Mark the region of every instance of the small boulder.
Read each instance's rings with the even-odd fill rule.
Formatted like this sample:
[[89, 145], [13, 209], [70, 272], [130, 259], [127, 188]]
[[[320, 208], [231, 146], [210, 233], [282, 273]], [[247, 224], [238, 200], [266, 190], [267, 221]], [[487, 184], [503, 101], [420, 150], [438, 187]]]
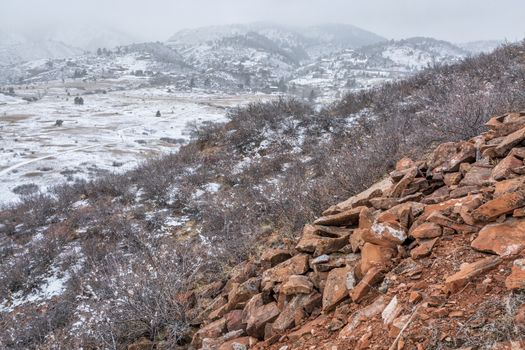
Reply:
[[299, 254], [283, 262], [270, 269], [263, 272], [262, 277], [261, 285], [263, 289], [269, 288], [269, 284], [280, 283], [285, 281], [292, 275], [299, 275], [303, 274], [308, 271], [309, 267], [308, 260], [308, 255], [304, 254]]
[[361, 250], [361, 271], [364, 275], [369, 270], [374, 267], [378, 267], [387, 270], [392, 264], [392, 260], [396, 255], [397, 251], [393, 247], [382, 246], [370, 243], [365, 243]]
[[301, 275], [291, 275], [285, 283], [281, 287], [281, 293], [284, 293], [286, 295], [305, 294], [309, 294], [313, 289], [313, 283], [309, 280], [307, 276]]
[[194, 334], [192, 341], [192, 345], [196, 347], [196, 348], [200, 348], [202, 344], [202, 340], [205, 338], [218, 338], [226, 332], [227, 328], [226, 323], [227, 323], [226, 319], [222, 318], [209, 324], [202, 328]]
[[492, 221], [502, 215], [512, 213], [516, 209], [525, 206], [525, 190], [520, 190], [515, 192], [510, 193], [506, 193], [494, 199], [489, 201], [473, 211], [472, 215], [475, 220], [482, 222]]
[[353, 274], [353, 269], [348, 267], [342, 268], [337, 268], [330, 271], [327, 278], [323, 294], [322, 304], [323, 310], [327, 311], [331, 310], [347, 297], [348, 297], [349, 288], [347, 287], [353, 288], [354, 275]]
[[270, 249], [263, 254], [261, 258], [263, 268], [268, 269], [273, 267], [287, 260], [292, 257], [292, 256], [289, 250], [285, 249]]
[[426, 222], [418, 226], [410, 232], [410, 236], [417, 239], [429, 239], [439, 237], [442, 235], [443, 231], [441, 226], [435, 223], [430, 222]]
[[364, 207], [357, 207], [355, 208], [349, 209], [340, 213], [335, 214], [321, 217], [314, 221], [314, 224], [318, 225], [331, 226], [348, 226], [357, 225], [359, 219], [359, 215], [361, 211]]
[[259, 339], [264, 339], [265, 325], [272, 322], [279, 316], [280, 312], [279, 308], [277, 306], [276, 302], [272, 302], [265, 305], [258, 307], [253, 310], [247, 315], [246, 324], [246, 331], [248, 335], [255, 337]]
[[433, 238], [435, 239], [419, 240], [418, 242], [418, 246], [414, 248], [411, 250], [410, 254], [413, 259], [419, 259], [430, 255], [434, 246], [438, 240], [440, 238]]
[[473, 248], [480, 251], [494, 253], [503, 256], [513, 255], [518, 253], [525, 248], [525, 220], [509, 220], [503, 223], [488, 225], [481, 229], [476, 239], [470, 244]]
[[377, 267], [373, 267], [368, 271], [360, 282], [350, 291], [350, 295], [351, 299], [355, 302], [359, 302], [367, 295], [371, 288], [382, 280], [384, 276], [382, 270]]
[[525, 259], [516, 259], [513, 264], [512, 268], [511, 273], [507, 278], [505, 282], [506, 287], [510, 290], [525, 290]]
[[476, 277], [481, 275], [486, 272], [496, 267], [501, 262], [501, 258], [497, 256], [492, 256], [490, 257], [484, 258], [473, 263], [467, 264], [463, 264], [458, 272], [449, 277], [445, 281], [445, 287], [448, 292], [453, 293], [457, 292], [467, 284], [471, 280]]

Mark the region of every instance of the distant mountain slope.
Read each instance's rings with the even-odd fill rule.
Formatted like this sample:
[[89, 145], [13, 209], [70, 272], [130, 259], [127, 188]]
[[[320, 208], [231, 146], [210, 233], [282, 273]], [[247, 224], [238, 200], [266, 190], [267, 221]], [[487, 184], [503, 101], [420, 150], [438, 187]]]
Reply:
[[99, 48], [104, 48], [111, 49], [120, 46], [127, 45], [141, 41], [140, 39], [130, 34], [102, 24], [93, 24], [91, 25], [83, 25], [76, 28], [58, 28], [47, 34], [51, 38], [82, 49], [94, 52]]
[[125, 33], [103, 25], [94, 24], [92, 25], [68, 26], [57, 26], [49, 28], [44, 28], [28, 32], [0, 31], [0, 65], [16, 64], [23, 62], [41, 59], [53, 59], [66, 58], [76, 56], [88, 51], [94, 52], [99, 48], [106, 48], [110, 49], [118, 46], [131, 44], [138, 41], [137, 38]]
[[483, 41], [476, 41], [458, 44], [458, 46], [468, 51], [473, 54], [486, 53], [488, 53], [494, 50], [498, 47], [502, 45], [504, 42], [499, 40], [485, 40]]
[[215, 26], [183, 30], [178, 32], [167, 41], [176, 47], [183, 47], [194, 46], [215, 41], [230, 37], [247, 34], [253, 32], [266, 37], [282, 47], [296, 47], [301, 48], [311, 56], [317, 56], [321, 51], [325, 53], [328, 51], [340, 50], [344, 48], [353, 48], [385, 41], [386, 39], [371, 32], [349, 25], [322, 25], [311, 27], [296, 27], [279, 25], [268, 23], [257, 23], [253, 24], [239, 24], [223, 26]]
[[82, 54], [83, 50], [66, 44], [62, 42], [48, 39], [38, 40], [33, 40], [24, 36], [0, 32], [0, 66], [14, 64], [27, 61], [42, 59], [53, 59], [70, 57]]

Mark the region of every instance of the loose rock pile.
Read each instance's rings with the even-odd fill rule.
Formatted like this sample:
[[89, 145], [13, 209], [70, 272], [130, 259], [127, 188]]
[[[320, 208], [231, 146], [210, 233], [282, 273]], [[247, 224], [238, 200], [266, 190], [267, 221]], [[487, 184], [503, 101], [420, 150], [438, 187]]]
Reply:
[[[268, 242], [268, 249], [258, 261], [249, 261], [239, 267], [227, 282], [213, 284], [195, 292], [195, 308], [201, 328], [193, 335], [192, 346], [197, 349], [355, 349], [374, 348], [381, 349], [430, 349], [437, 342], [452, 348], [468, 347], [467, 335], [485, 331], [483, 327], [500, 314], [484, 315], [484, 323], [476, 328], [472, 324], [490, 296], [501, 299], [525, 289], [525, 111], [492, 118], [487, 124], [489, 131], [468, 141], [444, 143], [437, 147], [426, 160], [401, 159], [389, 176], [362, 193], [331, 207], [310, 225], [306, 225], [298, 242], [293, 245], [275, 235]], [[525, 306], [518, 304], [509, 316], [515, 326], [524, 331]], [[524, 345], [523, 338], [506, 339], [494, 338], [497, 348]], [[487, 334], [486, 343], [492, 341], [491, 335]]]

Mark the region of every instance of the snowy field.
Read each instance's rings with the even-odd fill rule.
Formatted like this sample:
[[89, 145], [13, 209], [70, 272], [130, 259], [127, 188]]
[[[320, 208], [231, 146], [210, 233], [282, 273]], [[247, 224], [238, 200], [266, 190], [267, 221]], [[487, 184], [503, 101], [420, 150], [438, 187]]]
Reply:
[[[17, 98], [0, 94], [0, 204], [16, 201], [20, 193], [38, 188], [44, 191], [50, 186], [81, 178], [92, 179], [105, 172], [121, 172], [132, 168], [145, 159], [164, 153], [176, 151], [190, 136], [189, 123], [219, 122], [224, 120], [228, 108], [244, 103], [268, 99], [266, 95], [235, 96], [206, 94], [197, 92], [187, 93], [168, 92], [168, 88], [139, 88], [130, 90], [102, 92], [109, 86], [108, 82], [97, 82], [82, 86], [63, 85], [59, 83], [37, 85], [28, 89], [17, 91]], [[73, 98], [80, 94], [84, 99], [84, 105], [74, 105]], [[35, 102], [27, 102], [21, 98], [35, 96], [41, 98]], [[160, 117], [155, 116], [157, 111], [161, 113]]]

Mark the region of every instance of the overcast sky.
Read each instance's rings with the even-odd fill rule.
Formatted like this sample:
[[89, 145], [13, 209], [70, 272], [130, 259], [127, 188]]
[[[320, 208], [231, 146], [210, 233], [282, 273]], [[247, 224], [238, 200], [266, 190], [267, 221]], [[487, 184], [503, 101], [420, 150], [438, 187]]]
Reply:
[[355, 25], [389, 38], [399, 39], [414, 36], [429, 36], [456, 42], [491, 39], [517, 40], [525, 37], [525, 0], [340, 0], [81, 0], [0, 0], [0, 27], [14, 32], [18, 28], [37, 31], [48, 26], [86, 22], [108, 24], [115, 28], [135, 35], [144, 40], [164, 40], [179, 29], [196, 27], [205, 25], [267, 21], [294, 24], [346, 23]]

